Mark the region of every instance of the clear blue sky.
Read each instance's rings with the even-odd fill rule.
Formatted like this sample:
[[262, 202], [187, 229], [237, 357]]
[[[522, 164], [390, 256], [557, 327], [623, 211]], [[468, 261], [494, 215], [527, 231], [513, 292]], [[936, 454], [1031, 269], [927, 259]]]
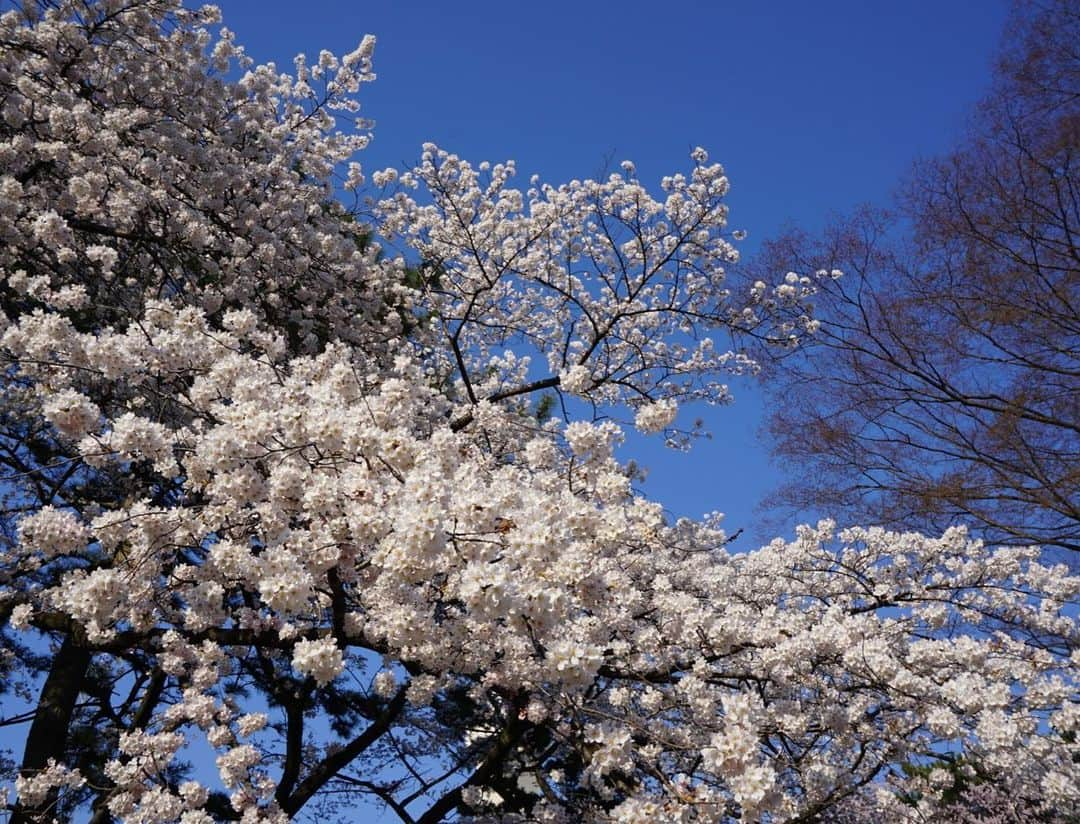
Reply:
[[[739, 0], [643, 2], [448, 2], [223, 0], [224, 21], [257, 61], [273, 60], [290, 72], [295, 52], [350, 51], [365, 32], [377, 35], [375, 67], [380, 79], [363, 89], [363, 115], [375, 121], [374, 142], [360, 157], [367, 169], [411, 164], [429, 139], [473, 161], [516, 159], [522, 184], [534, 171], [550, 182], [596, 174], [607, 160], [633, 159], [646, 184], [682, 166], [691, 147], [701, 145], [725, 166], [732, 181], [732, 227], [750, 231], [745, 252], [790, 222], [814, 229], [832, 212], [848, 210], [864, 201], [884, 202], [914, 158], [946, 150], [985, 86], [1007, 8], [1004, 0], [908, 0], [888, 3], [859, 0]], [[733, 383], [736, 405], [703, 413], [715, 437], [684, 456], [635, 439], [632, 452], [652, 469], [646, 490], [680, 516], [725, 511], [729, 530], [746, 526], [748, 537], [737, 545], [749, 549], [756, 534], [753, 510], [780, 477], [757, 433], [763, 403], [752, 385]]]

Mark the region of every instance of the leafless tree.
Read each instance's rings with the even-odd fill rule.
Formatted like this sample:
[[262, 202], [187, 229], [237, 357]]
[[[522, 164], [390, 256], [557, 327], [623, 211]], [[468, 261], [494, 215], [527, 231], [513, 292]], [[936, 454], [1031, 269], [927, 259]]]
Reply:
[[989, 94], [973, 114], [967, 132], [952, 154], [916, 164], [892, 210], [866, 209], [829, 227], [819, 238], [794, 230], [767, 245], [751, 270], [842, 269], [844, 276], [826, 285], [817, 308], [822, 324], [817, 343], [768, 370], [767, 381], [774, 398], [769, 426], [777, 453], [799, 476], [779, 494], [784, 504], [883, 524], [937, 531], [950, 524], [965, 523], [988, 541], [1004, 544], [1042, 544], [1074, 560], [1080, 549], [1080, 208], [1077, 155], [1080, 138], [1080, 6], [1073, 0], [1016, 3], [1004, 37]]

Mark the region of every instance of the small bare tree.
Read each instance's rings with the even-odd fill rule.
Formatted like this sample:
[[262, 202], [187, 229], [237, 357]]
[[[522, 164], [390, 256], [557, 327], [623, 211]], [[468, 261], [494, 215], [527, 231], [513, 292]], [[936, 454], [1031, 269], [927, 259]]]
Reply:
[[763, 270], [841, 269], [845, 274], [823, 289], [818, 314], [823, 321], [817, 345], [803, 350], [768, 372], [775, 399], [770, 425], [777, 455], [798, 469], [799, 479], [781, 492], [782, 501], [794, 507], [847, 513], [854, 519], [937, 531], [953, 523], [966, 523], [988, 541], [1004, 544], [1037, 544], [1080, 553], [1080, 309], [1080, 203], [1076, 167], [1080, 125], [1080, 9], [1071, 0], [1017, 3], [1005, 36], [990, 93], [977, 110], [962, 143], [948, 156], [917, 164], [893, 211], [865, 209], [814, 238], [796, 230], [769, 244], [755, 265]]

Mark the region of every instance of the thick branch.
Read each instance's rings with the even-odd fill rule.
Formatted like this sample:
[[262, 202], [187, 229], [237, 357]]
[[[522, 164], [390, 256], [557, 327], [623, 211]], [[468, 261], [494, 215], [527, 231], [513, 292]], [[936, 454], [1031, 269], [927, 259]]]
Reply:
[[478, 768], [474, 771], [470, 777], [456, 788], [443, 796], [417, 820], [416, 824], [437, 824], [442, 821], [448, 813], [460, 804], [463, 790], [472, 786], [482, 786], [502, 768], [505, 759], [516, 743], [523, 730], [523, 722], [518, 719], [517, 712], [512, 708], [509, 720], [498, 736], [494, 745]]
[[340, 749], [334, 752], [314, 767], [291, 795], [284, 801], [279, 800], [284, 811], [291, 816], [295, 815], [310, 798], [354, 759], [362, 753], [385, 733], [401, 712], [405, 705], [406, 688], [403, 686], [376, 720], [364, 730], [362, 734]]
[[[528, 384], [488, 396], [485, 400], [494, 402], [544, 389], [557, 387], [561, 381], [557, 375], [539, 380]], [[455, 432], [461, 431], [473, 421], [473, 413], [467, 413], [451, 422], [451, 429]]]

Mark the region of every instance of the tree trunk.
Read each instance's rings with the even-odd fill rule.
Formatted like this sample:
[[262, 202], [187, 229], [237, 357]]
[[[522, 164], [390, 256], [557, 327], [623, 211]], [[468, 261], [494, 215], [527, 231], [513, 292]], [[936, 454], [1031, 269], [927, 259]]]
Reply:
[[[91, 652], [75, 635], [82, 635], [77, 631], [65, 636], [43, 686], [35, 716], [28, 734], [20, 775], [30, 777], [45, 769], [50, 759], [63, 763], [71, 718], [91, 660]], [[29, 808], [17, 802], [9, 824], [28, 824], [50, 820], [53, 816], [51, 810], [58, 797], [54, 791], [38, 805]]]

